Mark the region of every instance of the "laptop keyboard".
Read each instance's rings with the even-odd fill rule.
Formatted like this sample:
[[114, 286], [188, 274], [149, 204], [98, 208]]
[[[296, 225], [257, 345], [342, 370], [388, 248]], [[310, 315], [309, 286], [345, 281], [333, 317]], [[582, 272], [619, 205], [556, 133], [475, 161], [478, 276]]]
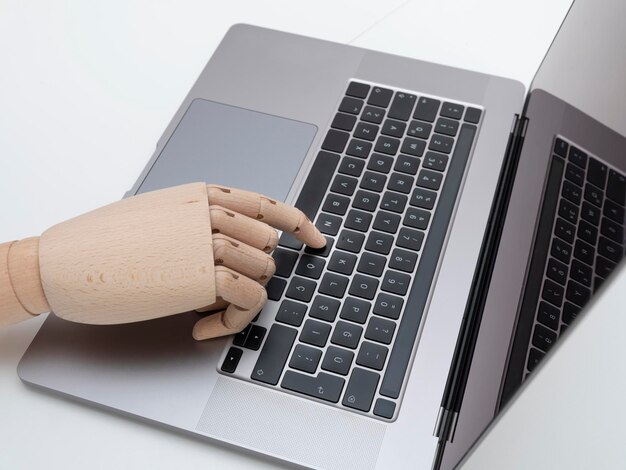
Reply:
[[[582, 308], [624, 256], [624, 232], [626, 185], [625, 175], [561, 137], [556, 137], [548, 177], [535, 251], [546, 260], [530, 343], [527, 350], [526, 375], [531, 372], [557, 339], [576, 317]], [[539, 239], [544, 232], [544, 240]]]
[[221, 372], [389, 421], [397, 415], [406, 376], [417, 342], [419, 329], [482, 112], [478, 107], [360, 82], [351, 81], [340, 103], [295, 205], [310, 217], [327, 239], [327, 246], [319, 251], [309, 248], [285, 233], [273, 255], [276, 262], [276, 273], [267, 286], [269, 302], [255, 321], [234, 338], [221, 363]]

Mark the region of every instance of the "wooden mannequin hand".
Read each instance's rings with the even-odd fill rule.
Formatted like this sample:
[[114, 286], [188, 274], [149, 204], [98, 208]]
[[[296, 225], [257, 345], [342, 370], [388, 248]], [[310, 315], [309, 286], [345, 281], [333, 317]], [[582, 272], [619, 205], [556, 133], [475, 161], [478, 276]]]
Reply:
[[128, 323], [156, 318], [192, 310], [217, 312], [198, 320], [192, 335], [199, 340], [235, 333], [243, 329], [262, 308], [267, 298], [264, 286], [276, 270], [270, 254], [278, 243], [277, 229], [290, 233], [311, 247], [322, 248], [326, 241], [308, 218], [299, 210], [256, 193], [201, 183], [193, 183], [131, 197], [52, 227], [41, 236], [0, 245], [0, 325], [14, 323], [51, 310], [59, 317], [80, 323], [101, 324]]

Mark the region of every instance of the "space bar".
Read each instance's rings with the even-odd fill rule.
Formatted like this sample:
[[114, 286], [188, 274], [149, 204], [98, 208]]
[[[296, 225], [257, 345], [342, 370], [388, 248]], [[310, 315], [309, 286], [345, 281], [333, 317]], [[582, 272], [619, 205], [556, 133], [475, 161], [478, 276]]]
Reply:
[[422, 256], [402, 318], [380, 390], [380, 394], [398, 399], [409, 363], [429, 293], [455, 204], [476, 131], [476, 127], [463, 123], [440, 198], [424, 248], [422, 252]]

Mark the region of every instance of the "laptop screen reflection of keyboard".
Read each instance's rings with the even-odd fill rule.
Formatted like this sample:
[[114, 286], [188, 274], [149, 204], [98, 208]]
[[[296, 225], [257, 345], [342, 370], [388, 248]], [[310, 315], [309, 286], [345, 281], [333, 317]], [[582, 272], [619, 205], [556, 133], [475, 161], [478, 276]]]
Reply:
[[[221, 370], [235, 377], [320, 400], [331, 405], [389, 420], [397, 415], [410, 361], [414, 351], [428, 296], [482, 112], [476, 107], [367, 83], [351, 81], [340, 103], [296, 203], [328, 239], [326, 247], [320, 250], [305, 248], [294, 237], [284, 234], [274, 254], [276, 273], [267, 285], [268, 299], [279, 304], [276, 315], [268, 324], [269, 330], [254, 323], [234, 337], [232, 346], [225, 355]], [[251, 373], [242, 374], [236, 368], [243, 354], [257, 354]]]

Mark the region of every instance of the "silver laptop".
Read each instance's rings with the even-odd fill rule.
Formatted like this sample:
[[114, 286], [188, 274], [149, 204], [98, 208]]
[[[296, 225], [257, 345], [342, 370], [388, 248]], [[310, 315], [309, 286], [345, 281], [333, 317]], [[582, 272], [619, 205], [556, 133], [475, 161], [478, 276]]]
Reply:
[[268, 285], [268, 303], [250, 326], [234, 337], [196, 343], [189, 332], [201, 313], [192, 312], [139, 324], [99, 327], [67, 323], [50, 315], [20, 363], [19, 374], [26, 383], [307, 468], [334, 469], [452, 468], [572, 321], [624, 255], [624, 207], [626, 191], [624, 64], [622, 26], [608, 20], [626, 12], [621, 2], [581, 0], [574, 4], [528, 94], [520, 82], [245, 25], [232, 26], [158, 142], [156, 151], [128, 195], [198, 180], [251, 189], [296, 205], [312, 219], [329, 240], [324, 250], [311, 250], [285, 235], [274, 254], [278, 271]]

